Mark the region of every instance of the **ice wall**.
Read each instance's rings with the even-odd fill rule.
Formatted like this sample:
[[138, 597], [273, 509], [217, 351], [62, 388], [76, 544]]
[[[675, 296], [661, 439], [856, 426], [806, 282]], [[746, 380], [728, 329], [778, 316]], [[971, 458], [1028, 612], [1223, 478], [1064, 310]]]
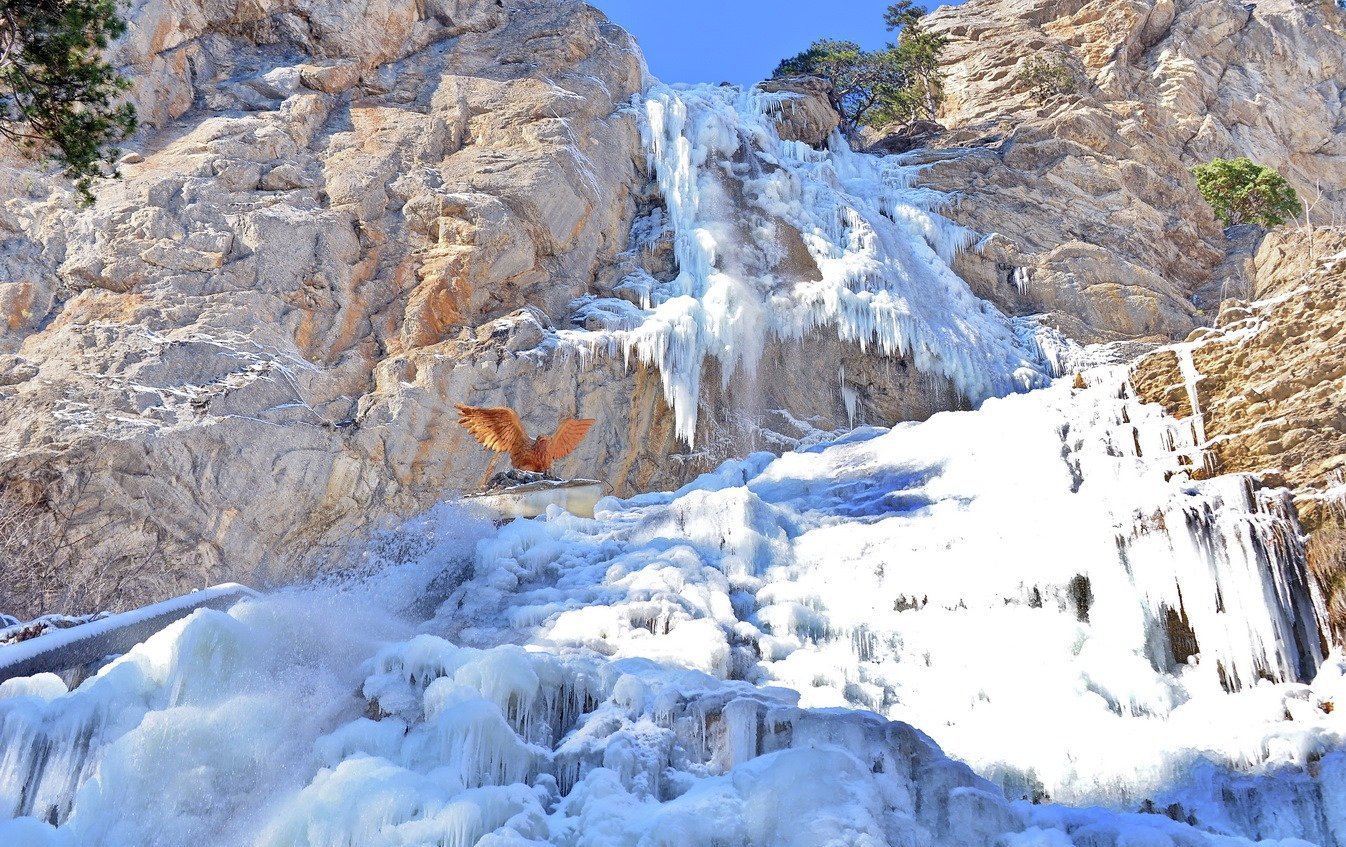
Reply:
[[[610, 317], [605, 327], [583, 332], [562, 332], [564, 342], [587, 352], [620, 350], [658, 368], [680, 438], [694, 442], [702, 374], [708, 357], [717, 360], [725, 386], [737, 371], [755, 372], [768, 337], [795, 338], [823, 330], [887, 356], [904, 356], [920, 371], [948, 378], [971, 403], [1042, 385], [1049, 370], [1037, 349], [1017, 336], [1008, 318], [974, 295], [949, 266], [955, 253], [970, 244], [972, 235], [936, 212], [949, 198], [910, 186], [917, 169], [896, 158], [855, 154], [839, 134], [824, 151], [781, 139], [768, 113], [771, 103], [789, 95], [708, 85], [676, 88], [655, 84], [645, 93], [641, 111], [644, 142], [668, 214], [637, 228], [636, 241], [671, 231], [679, 273], [665, 283], [639, 270], [617, 287], [626, 300], [585, 301], [585, 317]], [[807, 256], [792, 254], [787, 244], [797, 239]]]

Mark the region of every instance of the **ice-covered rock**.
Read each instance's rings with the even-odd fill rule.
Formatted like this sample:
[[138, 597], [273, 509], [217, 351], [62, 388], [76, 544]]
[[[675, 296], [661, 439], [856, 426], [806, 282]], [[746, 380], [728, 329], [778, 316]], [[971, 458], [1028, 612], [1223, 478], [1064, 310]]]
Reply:
[[1199, 330], [1184, 344], [1159, 350], [1137, 362], [1132, 380], [1143, 398], [1164, 405], [1172, 414], [1198, 422], [1207, 444], [1210, 467], [1219, 471], [1257, 473], [1270, 483], [1291, 487], [1302, 525], [1313, 534], [1312, 555], [1338, 637], [1346, 631], [1346, 490], [1346, 337], [1340, 329], [1346, 321], [1346, 228], [1320, 227], [1310, 231], [1272, 233], [1251, 260], [1252, 300], [1226, 300], [1213, 327]]

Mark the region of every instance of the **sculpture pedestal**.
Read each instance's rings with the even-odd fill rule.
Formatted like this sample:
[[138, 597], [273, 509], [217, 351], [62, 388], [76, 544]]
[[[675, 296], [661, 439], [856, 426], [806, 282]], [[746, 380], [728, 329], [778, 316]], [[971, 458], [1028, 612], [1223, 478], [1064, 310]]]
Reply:
[[462, 502], [470, 507], [486, 510], [501, 520], [544, 516], [550, 506], [556, 506], [579, 517], [593, 518], [595, 506], [604, 493], [602, 483], [595, 480], [540, 480], [463, 497]]

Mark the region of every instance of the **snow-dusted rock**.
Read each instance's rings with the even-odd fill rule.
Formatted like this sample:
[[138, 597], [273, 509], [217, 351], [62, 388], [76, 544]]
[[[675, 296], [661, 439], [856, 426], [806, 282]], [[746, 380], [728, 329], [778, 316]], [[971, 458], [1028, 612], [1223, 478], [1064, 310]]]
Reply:
[[775, 99], [768, 109], [781, 138], [801, 142], [814, 147], [823, 147], [832, 133], [841, 126], [841, 118], [833, 102], [832, 87], [824, 80], [808, 77], [766, 80], [756, 87], [765, 93], [786, 95]]

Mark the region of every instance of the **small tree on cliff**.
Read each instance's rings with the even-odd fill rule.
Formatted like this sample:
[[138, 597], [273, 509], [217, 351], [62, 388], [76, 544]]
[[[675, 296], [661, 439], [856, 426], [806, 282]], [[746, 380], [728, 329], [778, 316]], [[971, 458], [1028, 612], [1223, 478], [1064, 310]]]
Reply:
[[814, 42], [809, 49], [782, 62], [772, 75], [776, 78], [795, 76], [817, 76], [832, 82], [848, 131], [863, 126], [933, 118], [943, 98], [942, 79], [937, 58], [944, 45], [944, 38], [924, 31], [919, 22], [925, 11], [909, 0], [901, 0], [888, 8], [885, 19], [889, 29], [899, 31], [897, 41], [880, 50], [867, 51], [855, 42], [823, 39]]
[[897, 32], [897, 41], [888, 48], [896, 53], [896, 63], [903, 69], [905, 79], [896, 107], [881, 117], [904, 122], [920, 119], [934, 120], [944, 99], [943, 78], [939, 57], [946, 44], [944, 37], [928, 31], [922, 25], [925, 9], [914, 4], [913, 0], [900, 0], [889, 6], [885, 13], [885, 22], [889, 32]]
[[118, 155], [113, 146], [132, 132], [137, 124], [133, 106], [116, 102], [128, 84], [102, 56], [103, 49], [126, 29], [117, 12], [118, 0], [0, 0], [0, 135], [30, 152], [52, 158], [63, 166], [65, 175], [74, 180], [83, 200], [92, 200], [90, 188], [95, 177], [116, 175], [115, 169], [107, 164]]
[[805, 51], [780, 63], [773, 74], [775, 78], [798, 76], [813, 76], [825, 79], [832, 84], [837, 102], [848, 130], [873, 123], [876, 116], [899, 99], [905, 83], [905, 77], [892, 50], [866, 51], [855, 42], [822, 39], [815, 42]]
[[1020, 65], [1013, 79], [1020, 88], [1029, 91], [1039, 103], [1045, 103], [1056, 97], [1075, 93], [1078, 88], [1078, 81], [1063, 58], [1045, 59], [1039, 56], [1031, 56]]
[[1199, 189], [1219, 220], [1227, 227], [1247, 223], [1255, 223], [1269, 228], [1281, 225], [1289, 218], [1299, 213], [1302, 207], [1296, 191], [1276, 170], [1255, 163], [1244, 156], [1232, 160], [1218, 159], [1192, 168]]

